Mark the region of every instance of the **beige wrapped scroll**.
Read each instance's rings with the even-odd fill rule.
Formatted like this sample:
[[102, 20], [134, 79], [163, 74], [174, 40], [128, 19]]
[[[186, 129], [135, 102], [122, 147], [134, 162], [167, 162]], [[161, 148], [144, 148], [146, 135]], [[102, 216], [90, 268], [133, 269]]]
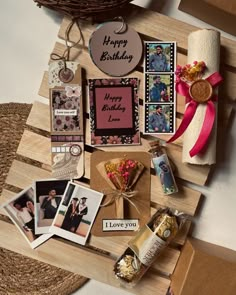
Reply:
[[[207, 64], [207, 68], [202, 79], [206, 78], [215, 72], [219, 71], [220, 43], [220, 34], [218, 31], [203, 29], [191, 33], [188, 38], [188, 63], [191, 64], [195, 61], [203, 61]], [[189, 154], [189, 152], [194, 145], [197, 139], [201, 129], [205, 115], [206, 109], [206, 104], [199, 104], [197, 108], [196, 112], [190, 124], [186, 130], [184, 134], [183, 147], [183, 152], [182, 157], [183, 161], [188, 163], [201, 165], [208, 164], [214, 164], [216, 161], [216, 144], [217, 122], [217, 105], [215, 102], [216, 112], [215, 122], [204, 154], [198, 155], [191, 157]]]

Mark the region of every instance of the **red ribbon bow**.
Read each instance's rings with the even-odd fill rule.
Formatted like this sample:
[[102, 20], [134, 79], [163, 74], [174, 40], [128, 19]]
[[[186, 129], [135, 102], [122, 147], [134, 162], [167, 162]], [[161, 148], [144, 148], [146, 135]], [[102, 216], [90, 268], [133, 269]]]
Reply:
[[[194, 145], [188, 154], [192, 157], [202, 152], [207, 142], [212, 130], [214, 124], [215, 118], [215, 110], [214, 101], [217, 101], [217, 95], [212, 95], [209, 100], [205, 102], [207, 105], [206, 111], [202, 127], [199, 135]], [[190, 86], [186, 82], [182, 81], [176, 83], [176, 89], [177, 93], [186, 97], [186, 102], [190, 102], [189, 103], [185, 111], [183, 119], [179, 127], [174, 135], [167, 141], [168, 143], [172, 142], [182, 135], [187, 128], [191, 122], [193, 118], [199, 103], [191, 97], [189, 92]], [[223, 80], [221, 76], [217, 71], [204, 80], [209, 82], [213, 88], [218, 86]]]

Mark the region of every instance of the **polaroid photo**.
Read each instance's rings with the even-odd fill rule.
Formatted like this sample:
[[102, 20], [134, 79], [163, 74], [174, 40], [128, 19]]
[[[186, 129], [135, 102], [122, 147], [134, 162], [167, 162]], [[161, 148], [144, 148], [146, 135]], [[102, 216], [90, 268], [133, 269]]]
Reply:
[[48, 180], [43, 180], [35, 181], [34, 187], [35, 189], [34, 199], [35, 205], [35, 230], [36, 234], [49, 233], [50, 226], [51, 226], [57, 212], [68, 182], [68, 180], [50, 180], [46, 179]]
[[176, 42], [159, 42], [155, 41], [153, 42], [147, 41], [149, 42], [145, 42], [145, 72], [173, 72], [175, 71], [176, 49]]
[[145, 74], [145, 103], [166, 103], [175, 102], [174, 80], [174, 74], [170, 73], [161, 74], [157, 73], [159, 74]]
[[139, 107], [138, 90], [139, 80], [136, 78], [117, 78], [115, 79], [89, 79], [90, 112], [91, 140], [91, 145], [97, 146], [110, 145], [140, 145], [139, 114]]
[[172, 104], [165, 104], [161, 103], [159, 104], [146, 104], [145, 107], [145, 134], [171, 134], [174, 132], [175, 128], [174, 111], [174, 105]]
[[37, 235], [35, 231], [35, 208], [34, 193], [34, 189], [32, 186], [27, 188], [2, 205], [2, 207], [7, 213], [10, 218], [18, 228], [31, 247], [31, 248], [35, 248], [50, 238], [53, 234], [49, 233], [40, 235]]
[[61, 134], [65, 132], [70, 135], [74, 134], [79, 135], [83, 134], [83, 114], [81, 98], [81, 86], [66, 86], [64, 87], [56, 87], [50, 90], [51, 117], [51, 128], [52, 134]]
[[79, 244], [85, 245], [87, 239], [93, 224], [101, 202], [104, 195], [101, 193], [72, 182], [69, 182], [66, 189], [61, 203], [52, 225], [50, 229], [50, 232], [66, 239], [70, 240]]

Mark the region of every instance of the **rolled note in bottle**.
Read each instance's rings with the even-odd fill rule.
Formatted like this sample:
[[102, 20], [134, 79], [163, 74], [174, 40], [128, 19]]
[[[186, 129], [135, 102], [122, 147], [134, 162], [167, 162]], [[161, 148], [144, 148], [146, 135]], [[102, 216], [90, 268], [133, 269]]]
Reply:
[[160, 179], [163, 190], [164, 195], [169, 195], [178, 192], [178, 188], [176, 184], [175, 180], [169, 160], [166, 153], [164, 151], [159, 141], [155, 141], [149, 143], [151, 147], [150, 152], [152, 156], [152, 160], [156, 173]]

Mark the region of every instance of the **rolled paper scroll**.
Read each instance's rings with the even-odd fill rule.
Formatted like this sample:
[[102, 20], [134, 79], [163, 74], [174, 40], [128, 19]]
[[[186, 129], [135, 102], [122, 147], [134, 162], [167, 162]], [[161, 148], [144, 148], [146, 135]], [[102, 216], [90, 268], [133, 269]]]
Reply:
[[[214, 124], [212, 128], [211, 133], [208, 139], [203, 151], [198, 154], [194, 156], [190, 156], [190, 152], [197, 140], [201, 131], [204, 121], [208, 105], [205, 103], [199, 103], [196, 110], [191, 122], [186, 130], [184, 134], [182, 160], [188, 163], [201, 165], [208, 164], [210, 165], [216, 163], [216, 145], [217, 123], [217, 103], [218, 102], [214, 101], [215, 111], [215, 117]], [[215, 73], [219, 71], [220, 47], [220, 35], [219, 31], [203, 29], [191, 33], [188, 38], [188, 64], [191, 64], [195, 61], [204, 61], [206, 65], [206, 69], [202, 78], [205, 79]], [[216, 88], [214, 88], [214, 93], [217, 94]], [[189, 103], [187, 103], [186, 108], [187, 108]]]

